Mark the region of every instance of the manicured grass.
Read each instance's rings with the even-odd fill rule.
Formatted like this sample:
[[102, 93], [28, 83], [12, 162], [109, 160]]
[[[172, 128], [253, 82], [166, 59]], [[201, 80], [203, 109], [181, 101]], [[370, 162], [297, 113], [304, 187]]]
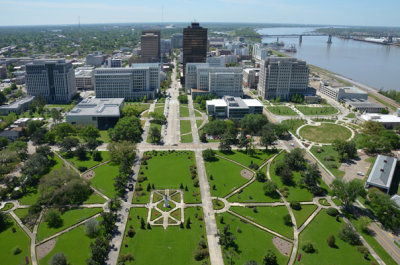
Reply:
[[390, 255], [386, 251], [376, 240], [371, 234], [369, 234], [362, 232], [359, 226], [359, 220], [351, 219], [351, 223], [352, 222], [354, 226], [367, 242], [376, 252], [381, 259], [388, 265], [395, 265], [397, 264]]
[[255, 150], [255, 154], [252, 156], [247, 155], [245, 151], [243, 150], [234, 150], [231, 152], [227, 153], [223, 153], [219, 151], [216, 151], [217, 155], [219, 155], [228, 158], [237, 162], [247, 167], [249, 167], [252, 162], [260, 166], [267, 161], [275, 154], [277, 153], [277, 150]]
[[125, 102], [125, 105], [132, 105], [136, 107], [139, 111], [139, 113], [142, 113], [148, 109], [149, 109], [151, 104], [147, 103], [135, 102]]
[[[300, 263], [296, 258], [296, 264], [318, 265], [325, 264], [330, 264], [334, 261], [334, 264], [371, 264], [372, 257], [370, 255], [370, 261], [364, 259], [361, 253], [357, 251], [357, 247], [349, 244], [341, 240], [338, 235], [339, 230], [344, 222], [337, 222], [334, 217], [327, 215], [325, 211], [321, 211], [299, 236], [300, 240], [299, 251], [302, 255]], [[311, 242], [316, 250], [314, 253], [306, 253], [300, 249], [307, 242]], [[326, 241], [330, 235], [335, 235], [337, 248], [333, 248], [329, 247]]]
[[27, 208], [21, 208], [14, 210], [14, 213], [22, 220], [27, 214], [28, 216], [29, 209]]
[[[129, 221], [127, 225], [126, 233], [131, 225], [135, 229], [136, 233], [132, 239], [125, 234], [121, 248], [120, 255], [131, 253], [135, 258], [134, 262], [126, 262], [125, 265], [135, 264], [142, 265], [153, 264], [183, 264], [188, 265], [203, 264], [203, 261], [195, 261], [193, 253], [201, 239], [207, 243], [201, 208], [190, 207], [185, 209], [185, 220], [190, 219], [192, 224], [190, 229], [182, 229], [178, 226], [170, 226], [165, 230], [160, 226], [152, 226], [151, 230], [144, 230], [140, 229], [140, 218], [146, 219], [148, 210], [143, 208], [136, 208], [131, 210]], [[205, 258], [206, 264], [209, 264], [209, 260]]]
[[180, 112], [180, 117], [187, 117], [191, 116], [189, 114], [189, 109], [187, 104], [181, 104], [179, 108]]
[[6, 211], [11, 209], [12, 207], [13, 209], [13, 204], [11, 203], [6, 203], [2, 209], [0, 209], [0, 211]]
[[94, 187], [107, 196], [107, 197], [112, 198], [115, 196], [114, 183], [114, 179], [119, 173], [119, 165], [117, 165], [112, 163], [108, 163], [94, 169], [95, 176], [91, 179], [91, 183]]
[[[0, 259], [2, 264], [13, 265], [25, 264], [25, 256], [29, 257], [30, 262], [30, 239], [14, 220], [10, 215], [6, 215], [10, 218], [10, 225], [4, 230], [0, 231]], [[22, 252], [16, 255], [12, 254], [15, 247], [21, 248]], [[17, 231], [13, 234], [13, 228]]]
[[194, 110], [195, 117], [202, 117], [202, 115], [200, 111]]
[[351, 131], [347, 128], [343, 126], [331, 123], [323, 123], [319, 126], [307, 125], [300, 129], [299, 133], [301, 137], [307, 140], [319, 143], [331, 143], [335, 140], [348, 140], [352, 135]]
[[331, 206], [331, 204], [326, 200], [328, 199], [323, 198], [321, 200], [320, 198], [318, 202], [322, 205], [325, 206]]
[[196, 120], [196, 124], [197, 128], [201, 128], [199, 127], [203, 124], [203, 120]]
[[160, 114], [164, 114], [165, 104], [156, 104], [156, 106], [154, 110], [154, 112]]
[[63, 214], [61, 216], [62, 220], [63, 218], [63, 223], [61, 227], [57, 228], [50, 228], [47, 223], [48, 222], [44, 222], [45, 218], [45, 216], [39, 226], [37, 236], [37, 241], [40, 241], [52, 235], [64, 230], [69, 227], [102, 211], [104, 209], [100, 208], [81, 208], [79, 209], [72, 209], [67, 211]]
[[210, 185], [211, 191], [211, 195], [219, 197], [223, 197], [227, 195], [234, 190], [247, 182], [248, 180], [241, 176], [240, 172], [243, 168], [236, 164], [221, 158], [215, 160], [211, 162], [207, 161], [205, 162], [206, 170]]
[[[263, 264], [262, 261], [268, 249], [273, 251], [277, 256], [278, 264], [287, 264], [289, 257], [282, 255], [275, 246], [272, 241], [273, 235], [250, 224], [242, 222], [239, 218], [228, 213], [224, 213], [220, 214], [217, 214], [217, 225], [221, 234], [225, 226], [230, 225], [230, 231], [235, 235], [235, 242], [238, 246], [239, 253], [233, 257], [234, 264], [243, 264], [247, 261], [254, 260], [259, 264]], [[225, 264], [230, 264], [230, 259], [223, 253]], [[222, 217], [224, 221], [223, 225], [220, 223]]]
[[350, 113], [344, 117], [349, 118], [355, 118], [356, 116], [356, 114], [354, 113]]
[[239, 192], [228, 198], [229, 203], [230, 202], [272, 202], [281, 201], [278, 194], [277, 193], [277, 197], [273, 198], [264, 194], [264, 188], [263, 190], [264, 183], [259, 182], [256, 180], [245, 188], [243, 189]]
[[[134, 194], [133, 203], [145, 203], [149, 202], [150, 192], [146, 191], [149, 184], [155, 186], [155, 189], [179, 189], [181, 184], [186, 188], [187, 187], [189, 191], [184, 191], [184, 199], [186, 203], [197, 203], [201, 201], [199, 187], [194, 187], [194, 181], [191, 177], [190, 166], [195, 165], [194, 153], [190, 151], [176, 151], [170, 152], [166, 151], [156, 152], [146, 152], [145, 155], [151, 156], [151, 159], [147, 160], [147, 165], [141, 165], [140, 170], [139, 177], [148, 178], [140, 182], [139, 178]], [[139, 197], [138, 195], [141, 186], [143, 190], [143, 194]]]
[[365, 161], [370, 163], [369, 169], [368, 170], [366, 174], [367, 178], [368, 177], [370, 173], [377, 158], [377, 156], [373, 156], [375, 157], [370, 157], [365, 160]]
[[100, 138], [97, 139], [101, 141], [104, 143], [110, 143], [111, 141], [110, 136], [109, 138], [108, 131], [106, 130], [100, 130]]
[[180, 120], [180, 129], [181, 135], [183, 134], [192, 132], [191, 125], [191, 124], [190, 120]]
[[96, 193], [94, 191], [90, 196], [84, 203], [85, 204], [100, 204], [105, 203], [105, 199]]
[[[330, 145], [326, 145], [322, 147], [313, 146], [310, 151], [318, 158], [320, 162], [326, 166], [331, 172], [331, 173], [337, 177], [341, 178], [343, 177], [345, 172], [340, 170], [339, 169], [341, 165], [340, 160], [339, 162], [338, 152], [334, 150], [332, 146]], [[331, 159], [329, 158], [333, 157], [334, 161], [328, 161], [325, 159]], [[318, 153], [317, 150], [321, 150], [323, 152]]]
[[381, 99], [382, 98], [378, 97], [371, 93], [368, 93], [368, 96], [374, 99], [380, 103], [388, 107], [394, 111], [396, 111], [397, 107], [396, 107], [389, 103], [385, 100]]
[[310, 216], [317, 208], [317, 206], [315, 205], [301, 205], [301, 210], [296, 210], [292, 209], [294, 215], [296, 220], [297, 227], [300, 228], [301, 226]]
[[256, 207], [256, 211], [254, 211], [255, 208], [243, 207], [232, 207], [229, 209], [255, 222], [276, 232], [288, 238], [293, 239], [293, 227], [285, 225], [284, 222], [283, 217], [289, 213], [286, 206], [279, 206], [275, 207]]
[[[162, 125], [161, 125], [157, 123], [151, 122], [150, 125], [150, 129], [154, 127], [158, 128], [161, 134]], [[150, 134], [151, 133], [149, 133], [146, 140], [147, 143], [151, 143]]]
[[289, 128], [289, 130], [291, 133], [295, 135], [298, 128], [304, 124], [306, 124], [306, 120], [298, 119], [289, 119], [291, 120], [286, 120], [282, 121], [282, 124], [286, 124]]
[[86, 157], [88, 158], [85, 160], [81, 161], [77, 158], [79, 157], [74, 156], [71, 158], [70, 158], [64, 154], [61, 154], [63, 157], [64, 158], [70, 162], [74, 167], [78, 168], [82, 166], [83, 167], [87, 167], [87, 169], [89, 169], [97, 165], [106, 161], [110, 160], [110, 153], [106, 151], [101, 151], [101, 155], [103, 159], [102, 161], [94, 161], [92, 158], [92, 154], [91, 152], [87, 152]]
[[62, 252], [66, 255], [68, 263], [76, 265], [82, 265], [86, 264], [86, 260], [91, 257], [90, 244], [95, 240], [91, 239], [85, 234], [84, 225], [82, 225], [68, 232], [63, 234], [56, 238], [56, 243], [53, 249], [44, 257], [39, 261], [41, 265], [47, 265], [52, 256], [56, 253]]
[[274, 106], [272, 107], [267, 107], [268, 110], [272, 113], [276, 115], [289, 116], [298, 116], [298, 114], [293, 110], [289, 107], [285, 106]]
[[[289, 191], [289, 195], [287, 198], [288, 201], [312, 201], [313, 197], [312, 193], [309, 192], [306, 188], [302, 188], [297, 184], [301, 178], [301, 176], [300, 172], [293, 171], [293, 185], [289, 186], [287, 186]], [[276, 161], [283, 160], [284, 156], [284, 153], [281, 153], [281, 154], [277, 156], [271, 164], [270, 169], [270, 173], [271, 179], [277, 183], [278, 187], [278, 189], [280, 189], [284, 186], [285, 186], [282, 182], [280, 177], [275, 174]]]
[[191, 143], [193, 142], [193, 138], [192, 134], [189, 134], [181, 136], [181, 143]]
[[305, 115], [310, 115], [314, 116], [321, 115], [333, 115], [338, 113], [338, 109], [335, 108], [331, 106], [317, 107], [298, 106], [296, 106], [297, 109]]

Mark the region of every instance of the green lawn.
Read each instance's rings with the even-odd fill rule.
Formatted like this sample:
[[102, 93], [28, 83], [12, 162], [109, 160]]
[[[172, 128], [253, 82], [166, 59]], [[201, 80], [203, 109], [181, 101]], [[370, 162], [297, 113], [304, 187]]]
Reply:
[[350, 113], [344, 117], [349, 118], [355, 118], [356, 116], [356, 114], [354, 113]]
[[321, 115], [333, 115], [338, 113], [338, 109], [337, 109], [332, 106], [316, 107], [298, 106], [297, 104], [296, 108], [305, 115], [310, 115], [314, 116]]
[[243, 168], [240, 166], [224, 159], [218, 159], [215, 161], [209, 162], [207, 161], [205, 162], [206, 170], [210, 185], [211, 191], [211, 195], [219, 197], [223, 197], [227, 195], [234, 190], [247, 182], [248, 180], [241, 176], [240, 172]]
[[106, 151], [101, 151], [101, 153], [103, 160], [101, 161], [94, 161], [92, 158], [92, 154], [91, 152], [87, 152], [87, 156], [86, 154], [87, 159], [82, 161], [79, 160], [78, 157], [75, 156], [71, 158], [68, 157], [64, 154], [62, 154], [63, 158], [64, 158], [71, 163], [74, 167], [78, 168], [82, 166], [87, 167], [87, 169], [89, 169], [97, 165], [106, 161], [110, 160], [110, 153]]
[[365, 161], [370, 163], [370, 166], [366, 174], [367, 178], [368, 177], [376, 160], [377, 158], [377, 156], [372, 156], [374, 157], [370, 157], [365, 160]]
[[[336, 264], [366, 264], [364, 265], [371, 264], [371, 261], [365, 260], [362, 255], [362, 254], [357, 251], [357, 247], [349, 244], [343, 241], [339, 238], [338, 233], [344, 221], [337, 222], [334, 217], [327, 215], [325, 211], [321, 211], [299, 236], [300, 242], [299, 247], [299, 251], [302, 255], [300, 263], [296, 260], [296, 264], [317, 265], [332, 264], [333, 261]], [[316, 250], [316, 253], [306, 253], [300, 249], [307, 242], [311, 242]], [[335, 235], [337, 248], [333, 248], [329, 247], [326, 241], [330, 235]], [[370, 256], [372, 260], [374, 259]]]
[[101, 141], [104, 143], [110, 143], [111, 141], [110, 136], [109, 138], [108, 131], [106, 130], [100, 130], [100, 138], [97, 139]]
[[[126, 262], [125, 265], [135, 264], [142, 265], [153, 264], [163, 264], [190, 265], [203, 264], [203, 261], [196, 261], [193, 257], [193, 253], [198, 243], [203, 240], [207, 243], [205, 236], [205, 230], [202, 216], [203, 212], [200, 208], [189, 207], [185, 209], [185, 219], [190, 218], [192, 224], [190, 229], [182, 229], [177, 226], [170, 226], [165, 230], [160, 226], [152, 226], [151, 230], [144, 230], [140, 229], [140, 218], [146, 219], [148, 210], [143, 208], [136, 208], [131, 210], [129, 221], [127, 225], [126, 234], [130, 226], [135, 229], [136, 233], [132, 239], [125, 234], [121, 249], [120, 255], [131, 253], [134, 257], [134, 262]], [[210, 264], [207, 258], [205, 264]]]
[[190, 120], [180, 120], [180, 131], [181, 135], [183, 134], [192, 132], [191, 125], [191, 124]]
[[191, 116], [189, 114], [189, 109], [187, 104], [181, 104], [179, 108], [180, 110], [180, 117], [187, 117]]
[[[155, 113], [164, 114], [164, 112], [165, 104], [163, 103], [159, 104], [156, 104], [154, 111]], [[150, 116], [150, 115], [149, 111], [146, 111], [140, 116], [144, 118], [149, 118]]]
[[[312, 193], [310, 193], [307, 189], [303, 188], [302, 188], [297, 184], [301, 177], [300, 173], [298, 172], [293, 171], [293, 185], [291, 186], [287, 186], [289, 190], [289, 195], [287, 198], [288, 201], [312, 201], [313, 197]], [[281, 154], [277, 156], [271, 164], [270, 169], [270, 173], [271, 179], [277, 183], [279, 189], [280, 189], [284, 186], [285, 186], [282, 182], [280, 177], [275, 174], [275, 166], [276, 162], [283, 159], [284, 157], [284, 153], [281, 153]]]
[[[166, 151], [154, 152], [145, 152], [146, 155], [150, 155], [151, 159], [147, 160], [147, 165], [141, 165], [140, 170], [140, 176], [147, 178], [147, 179], [137, 185], [133, 200], [134, 203], [147, 203], [149, 200], [150, 192], [146, 191], [149, 184], [155, 186], [155, 189], [179, 189], [181, 184], [185, 187], [187, 186], [188, 190], [184, 192], [184, 199], [186, 203], [197, 203], [201, 201], [199, 187], [194, 187], [194, 180], [192, 180], [190, 172], [190, 166], [195, 165], [194, 153], [190, 151], [176, 151], [170, 152]], [[138, 192], [141, 186], [144, 194], [142, 196], [138, 196]]]
[[91, 179], [91, 183], [94, 187], [107, 196], [107, 197], [112, 198], [115, 196], [114, 183], [114, 179], [119, 173], [119, 165], [116, 165], [112, 163], [108, 163], [94, 169], [95, 176]]
[[192, 134], [186, 134], [188, 135], [181, 136], [181, 143], [191, 143], [193, 142], [193, 138]]
[[196, 124], [197, 128], [201, 128], [199, 127], [203, 124], [203, 120], [196, 120]]
[[272, 113], [276, 115], [287, 116], [298, 116], [298, 114], [293, 110], [289, 107], [285, 106], [274, 106], [272, 107], [267, 107], [268, 110]]
[[[238, 246], [239, 253], [233, 257], [234, 264], [243, 264], [250, 260], [255, 260], [259, 264], [263, 264], [262, 261], [268, 249], [271, 250], [277, 255], [278, 264], [287, 264], [289, 257], [282, 255], [275, 246], [272, 241], [273, 235], [256, 227], [251, 224], [242, 222], [239, 218], [228, 213], [224, 213], [220, 214], [217, 214], [217, 227], [221, 233], [226, 225], [230, 225], [230, 231], [235, 235], [235, 242]], [[230, 260], [224, 255], [225, 264], [230, 264]], [[224, 222], [222, 225], [220, 221], [223, 216]]]
[[[25, 256], [29, 257], [30, 262], [30, 239], [14, 220], [10, 215], [8, 215], [10, 219], [10, 225], [4, 230], [0, 232], [0, 258], [2, 264], [12, 265], [16, 265], [25, 264]], [[12, 254], [15, 247], [21, 248], [22, 252], [16, 255]], [[14, 227], [16, 231], [14, 234], [12, 230]]]
[[[157, 123], [151, 122], [150, 125], [150, 129], [154, 127], [158, 128], [161, 134], [162, 125], [161, 125]], [[147, 143], [151, 143], [150, 134], [148, 134], [146, 141]]]
[[306, 120], [298, 119], [288, 119], [290, 120], [286, 120], [282, 121], [282, 124], [286, 124], [289, 128], [289, 130], [292, 134], [296, 134], [297, 129], [304, 124], [306, 124]]
[[200, 111], [194, 110], [195, 117], [202, 117], [202, 115]]
[[219, 151], [216, 151], [217, 155], [219, 155], [228, 158], [248, 167], [252, 162], [260, 166], [267, 161], [275, 154], [276, 154], [278, 150], [271, 150], [267, 149], [269, 150], [256, 150], [255, 154], [252, 156], [247, 155], [245, 151], [243, 150], [233, 150], [232, 152], [228, 153], [223, 153]]
[[100, 204], [105, 203], [105, 199], [99, 195], [95, 192], [93, 192], [90, 196], [84, 203], [85, 204]]
[[11, 203], [6, 203], [2, 209], [0, 209], [0, 211], [6, 211], [11, 209], [12, 207], [13, 209], [13, 204]]
[[37, 241], [40, 241], [51, 236], [52, 235], [64, 230], [69, 227], [77, 223], [102, 211], [104, 209], [100, 208], [81, 208], [77, 209], [72, 209], [67, 211], [63, 214], [61, 216], [62, 220], [63, 218], [63, 223], [61, 227], [57, 228], [50, 228], [45, 221], [45, 216], [39, 226], [37, 236]]
[[[335, 151], [331, 145], [326, 145], [322, 147], [318, 147], [314, 146], [311, 148], [311, 152], [318, 158], [320, 162], [326, 166], [331, 172], [334, 176], [342, 178], [343, 177], [345, 172], [340, 170], [339, 169], [341, 164], [339, 160], [338, 153], [339, 152]], [[335, 160], [331, 161], [326, 161], [331, 159], [332, 158]], [[318, 151], [323, 151], [319, 153]]]
[[78, 265], [85, 265], [87, 260], [91, 255], [90, 247], [90, 243], [95, 240], [89, 238], [85, 233], [83, 224], [82, 225], [68, 232], [63, 234], [56, 238], [56, 243], [53, 249], [46, 256], [39, 260], [39, 265], [47, 265], [52, 256], [56, 253], [63, 252], [66, 256], [69, 264]]
[[147, 103], [137, 102], [125, 102], [125, 105], [134, 105], [139, 111], [139, 113], [143, 113], [145, 111], [149, 109], [151, 104]]
[[299, 228], [309, 217], [317, 208], [317, 206], [315, 205], [301, 205], [301, 210], [296, 210], [292, 209], [294, 215], [296, 220], [297, 227]]
[[27, 214], [28, 216], [29, 209], [27, 208], [21, 208], [14, 210], [14, 213], [22, 220]]
[[240, 192], [235, 194], [228, 199], [229, 202], [272, 202], [281, 201], [281, 200], [278, 195], [275, 199], [264, 194], [264, 188], [263, 190], [264, 183], [258, 182], [257, 180], [253, 182], [253, 183], [249, 185]]
[[275, 207], [256, 207], [256, 213], [253, 208], [245, 207], [232, 207], [229, 209], [255, 222], [276, 232], [288, 238], [293, 239], [294, 235], [293, 234], [293, 227], [285, 225], [284, 222], [283, 217], [289, 213], [286, 206], [279, 206]]
[[343, 126], [331, 123], [323, 123], [319, 126], [307, 125], [301, 128], [299, 132], [300, 136], [307, 140], [319, 143], [331, 143], [335, 140], [348, 140], [352, 135], [351, 131], [347, 128]]

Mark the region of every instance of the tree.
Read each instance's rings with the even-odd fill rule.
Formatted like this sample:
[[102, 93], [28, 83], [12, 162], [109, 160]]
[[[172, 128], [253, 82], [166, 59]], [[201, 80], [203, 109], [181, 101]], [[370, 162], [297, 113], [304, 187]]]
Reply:
[[109, 144], [108, 145], [108, 149], [110, 152], [111, 161], [120, 164], [126, 161], [130, 163], [135, 159], [136, 155], [136, 145], [128, 141], [123, 141], [119, 142], [113, 142]]
[[58, 124], [57, 124], [52, 127], [52, 131], [55, 133], [55, 137], [58, 142], [62, 141], [65, 138], [72, 135], [73, 134], [75, 134], [75, 129], [71, 124], [67, 123], [60, 123]]
[[86, 152], [86, 146], [82, 144], [81, 144], [76, 148], [75, 153], [75, 154], [78, 158], [78, 160], [82, 161], [87, 159]]
[[275, 265], [279, 264], [277, 262], [277, 257], [275, 253], [273, 251], [269, 249], [263, 259], [263, 265]]
[[191, 221], [189, 216], [186, 222], [186, 227], [185, 225], [186, 229], [190, 229], [191, 227]]
[[151, 143], [159, 143], [161, 139], [161, 133], [157, 126], [156, 128], [155, 126], [153, 127], [151, 127], [150, 130], [149, 135]]
[[50, 259], [48, 264], [51, 265], [68, 265], [67, 258], [65, 254], [63, 253], [55, 253]]
[[37, 128], [39, 129], [35, 130], [31, 136], [31, 138], [32, 142], [36, 145], [43, 144], [46, 142], [45, 136], [47, 132], [47, 129], [45, 128]]
[[122, 115], [124, 116], [128, 116], [139, 117], [139, 116], [141, 112], [138, 106], [132, 105], [124, 105], [123, 109], [122, 110]]
[[239, 138], [239, 145], [238, 143], [239, 148], [245, 148], [246, 151], [246, 153], [251, 142], [251, 139], [247, 137], [245, 136], [247, 135], [241, 134]]
[[311, 242], [307, 242], [303, 245], [302, 250], [307, 253], [311, 253], [315, 252], [315, 249], [312, 243]]
[[334, 248], [336, 248], [337, 247], [335, 241], [336, 241], [334, 235], [330, 235], [327, 240], [327, 242], [329, 246], [329, 247]]
[[10, 222], [10, 219], [8, 215], [3, 212], [0, 212], [0, 232], [6, 229]]
[[380, 191], [376, 189], [370, 189], [368, 196], [371, 201], [370, 205], [377, 219], [382, 223], [384, 227], [394, 230], [398, 229], [400, 226], [400, 210], [397, 206], [395, 202], [391, 199], [389, 195], [385, 194]]
[[261, 135], [260, 144], [265, 147], [265, 148], [267, 151], [268, 147], [272, 145], [276, 139], [276, 137], [275, 133], [270, 125], [271, 124], [266, 124], [262, 129]]
[[340, 161], [345, 161], [348, 159], [354, 159], [357, 155], [357, 150], [356, 145], [354, 141], [344, 141], [338, 139], [333, 142], [333, 148], [338, 152], [340, 159]]
[[277, 184], [275, 182], [271, 181], [267, 181], [264, 185], [263, 187], [265, 195], [272, 197], [276, 197], [277, 193], [276, 191], [277, 189]]
[[256, 180], [259, 182], [265, 182], [266, 180], [266, 174], [260, 170], [256, 172]]
[[0, 105], [4, 104], [7, 100], [7, 98], [4, 92], [0, 92]]
[[59, 144], [61, 148], [60, 151], [64, 153], [65, 152], [69, 154], [67, 155], [71, 155], [72, 149], [78, 146], [79, 142], [79, 140], [77, 138], [73, 137], [67, 137], [65, 138], [64, 138], [60, 144]]
[[95, 139], [88, 139], [86, 143], [86, 147], [88, 150], [92, 150], [91, 151], [96, 149], [99, 145], [99, 141], [98, 141]]
[[292, 185], [293, 183], [293, 175], [292, 170], [291, 170], [289, 165], [283, 161], [278, 161], [276, 164], [275, 171], [276, 175], [280, 176], [280, 177], [282, 181], [285, 185]]
[[115, 222], [117, 218], [116, 214], [115, 213], [110, 211], [111, 212], [102, 212], [101, 215], [102, 219], [101, 224], [104, 228], [104, 232], [109, 235], [111, 235], [113, 232], [115, 228]]
[[2, 136], [1, 138], [0, 136], [0, 149], [5, 147], [7, 146], [9, 142], [7, 138], [7, 137]]
[[98, 162], [103, 160], [102, 156], [100, 151], [93, 151], [92, 155], [92, 159], [95, 161], [99, 161]]
[[223, 139], [222, 139], [219, 144], [218, 148], [220, 152], [227, 153], [231, 152], [232, 149], [230, 144], [229, 141], [227, 141]]
[[213, 150], [209, 148], [205, 150], [204, 150], [202, 155], [204, 160], [207, 161], [213, 161], [215, 158], [216, 152]]
[[104, 264], [108, 252], [109, 242], [103, 237], [97, 237], [95, 241], [90, 244], [91, 251], [92, 255], [90, 259], [87, 262], [88, 265], [97, 265]]
[[348, 243], [352, 245], [360, 245], [361, 243], [360, 237], [359, 237], [358, 233], [354, 230], [350, 224], [343, 224], [343, 225], [341, 228], [341, 229], [338, 234], [339, 238]]
[[124, 141], [139, 142], [141, 139], [142, 129], [140, 121], [137, 117], [124, 117], [119, 120], [115, 126], [115, 127], [108, 130], [108, 133], [110, 137], [113, 141], [121, 141], [126, 140]]
[[99, 221], [96, 219], [93, 218], [91, 219], [85, 223], [85, 231], [86, 235], [90, 237], [90, 238], [94, 238], [98, 233], [100, 229], [99, 225]]
[[306, 161], [305, 158], [304, 150], [299, 148], [296, 148], [291, 151], [292, 152], [286, 153], [285, 152], [284, 161], [292, 170], [297, 171], [302, 170]]
[[291, 220], [291, 216], [288, 214], [287, 214], [283, 216], [284, 224], [288, 226], [292, 226], [293, 225]]
[[331, 186], [333, 194], [336, 196], [343, 202], [345, 211], [346, 210], [350, 210], [351, 208], [352, 203], [357, 199], [357, 196], [365, 197], [365, 191], [364, 186], [361, 180], [355, 179], [349, 182], [345, 182], [344, 180], [340, 179], [336, 179], [332, 182]]
[[153, 119], [154, 120], [150, 121], [158, 124], [164, 124], [166, 121], [167, 120], [164, 114], [157, 112], [151, 112], [150, 115]]
[[54, 209], [50, 209], [46, 215], [45, 220], [50, 228], [58, 228], [62, 226], [63, 222], [63, 221], [59, 212], [60, 211], [58, 211]]
[[56, 123], [62, 119], [62, 114], [61, 116], [60, 110], [59, 112], [56, 108], [52, 108], [51, 111], [51, 116], [54, 122]]
[[370, 226], [371, 220], [370, 218], [366, 216], [363, 216], [359, 218], [359, 226], [361, 231], [367, 234], [371, 233], [370, 232], [369, 227], [368, 229], [369, 224]]
[[99, 136], [100, 138], [100, 133], [99, 129], [95, 127], [92, 125], [88, 125], [83, 128], [80, 133], [81, 136], [86, 142], [90, 140], [96, 140]]
[[145, 219], [141, 218], [141, 227], [140, 228], [144, 230], [145, 229], [145, 225], [146, 225], [144, 220]]
[[260, 135], [263, 127], [265, 125], [269, 122], [268, 121], [267, 117], [261, 114], [246, 114], [240, 123], [242, 129], [242, 133], [247, 134], [256, 135]]

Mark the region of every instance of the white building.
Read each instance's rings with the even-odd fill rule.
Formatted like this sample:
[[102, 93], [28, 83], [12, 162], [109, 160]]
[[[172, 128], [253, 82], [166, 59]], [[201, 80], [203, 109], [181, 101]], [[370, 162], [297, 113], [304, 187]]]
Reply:
[[124, 98], [89, 98], [83, 100], [72, 109], [66, 116], [66, 121], [71, 124], [88, 125], [92, 125], [102, 130], [114, 127], [114, 126], [119, 120], [124, 103]]
[[400, 111], [398, 108], [396, 115], [386, 114], [362, 114], [360, 118], [365, 121], [372, 121], [381, 123], [384, 126], [389, 129], [391, 129], [395, 127], [400, 125], [400, 119], [399, 115]]
[[306, 95], [315, 93], [314, 89], [308, 89], [309, 69], [305, 61], [302, 61], [295, 58], [283, 57], [271, 57], [261, 62], [258, 87], [258, 95], [265, 99], [274, 99], [279, 97], [284, 100], [289, 100], [294, 94]]
[[258, 43], [253, 45], [253, 54], [252, 54], [254, 59], [260, 61], [266, 59], [268, 56], [268, 49], [264, 48], [265, 47], [261, 44]]
[[76, 88], [79, 90], [93, 90], [94, 88], [94, 67], [80, 67], [75, 69], [75, 74]]
[[26, 84], [27, 94], [33, 96], [38, 96], [40, 95], [44, 97], [48, 103], [68, 103], [77, 92], [75, 78], [75, 74], [71, 62], [66, 62], [65, 59], [58, 59], [56, 60], [37, 60], [26, 65]]
[[368, 100], [368, 93], [365, 92], [355, 87], [333, 87], [322, 81], [320, 82], [319, 93], [320, 93], [329, 97], [337, 101], [340, 101], [346, 99]]
[[142, 64], [134, 64], [129, 68], [99, 68], [94, 70], [95, 88], [95, 93], [97, 98], [123, 98], [126, 100], [148, 98], [154, 98], [160, 87], [160, 63], [144, 63]]
[[185, 86], [187, 91], [195, 96], [199, 93], [208, 93], [216, 95], [219, 97], [222, 97], [226, 95], [239, 97], [243, 95], [242, 84], [242, 68], [238, 67], [213, 67], [206, 63], [188, 63], [186, 66], [186, 71]]
[[206, 105], [207, 115], [211, 116], [215, 116], [217, 118], [230, 118], [239, 119], [243, 117], [248, 114], [262, 114], [263, 110], [263, 106], [258, 100], [254, 99], [242, 99], [238, 97], [225, 96], [221, 99], [206, 100]]
[[101, 51], [100, 53], [99, 51], [97, 52], [92, 53], [94, 54], [88, 54], [86, 57], [86, 65], [93, 66], [101, 66], [104, 62], [104, 56]]

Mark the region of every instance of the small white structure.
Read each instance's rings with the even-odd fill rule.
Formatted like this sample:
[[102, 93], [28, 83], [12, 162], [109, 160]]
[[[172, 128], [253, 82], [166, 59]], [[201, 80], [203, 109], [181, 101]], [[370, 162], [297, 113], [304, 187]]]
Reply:
[[242, 99], [239, 97], [228, 96], [224, 96], [223, 99], [219, 99], [207, 100], [206, 103], [207, 114], [210, 116], [214, 116], [218, 118], [232, 118], [239, 119], [243, 117], [248, 114], [262, 114], [263, 110], [263, 106], [258, 100], [254, 99]]
[[396, 115], [386, 114], [362, 114], [360, 118], [365, 121], [372, 121], [381, 123], [384, 126], [389, 129], [391, 129], [398, 125], [400, 125], [400, 118], [398, 112], [399, 112], [399, 108], [396, 113]]

